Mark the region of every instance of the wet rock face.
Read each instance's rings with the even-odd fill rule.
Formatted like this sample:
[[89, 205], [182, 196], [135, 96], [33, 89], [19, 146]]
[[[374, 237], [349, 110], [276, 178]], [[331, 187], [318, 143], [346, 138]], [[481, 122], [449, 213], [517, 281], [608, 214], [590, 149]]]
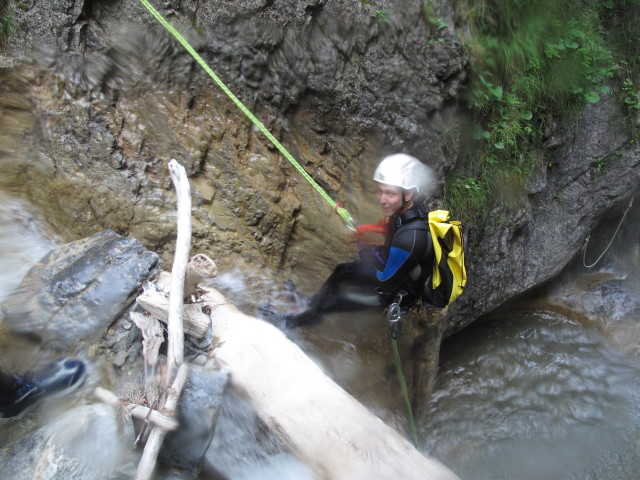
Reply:
[[[188, 170], [194, 193], [194, 249], [212, 255], [223, 267], [247, 263], [275, 268], [297, 266], [325, 273], [327, 268], [296, 247], [303, 242], [316, 239], [339, 257], [347, 256], [349, 248], [335, 232], [342, 231], [340, 220], [329, 215], [330, 209], [221, 92], [183, 49], [175, 44], [137, 0], [72, 2], [68, 1], [38, 2], [17, 11], [18, 29], [7, 50], [17, 61], [17, 71], [27, 105], [10, 105], [14, 112], [30, 112], [20, 128], [30, 139], [10, 148], [12, 160], [7, 185], [24, 184], [30, 199], [47, 209], [52, 223], [67, 236], [87, 236], [105, 227], [132, 235], [169, 260], [173, 250], [175, 202], [165, 166], [169, 158], [177, 158]], [[372, 169], [384, 150], [405, 149], [436, 164], [445, 164], [431, 116], [454, 95], [464, 77], [462, 52], [451, 31], [437, 33], [444, 41], [434, 41], [434, 30], [413, 2], [381, 2], [378, 8], [387, 8], [387, 18], [375, 20], [373, 7], [358, 2], [311, 0], [296, 2], [245, 1], [233, 2], [170, 1], [153, 3], [184, 34], [223, 81], [251, 109], [334, 198], [348, 201], [355, 215], [369, 185]], [[35, 48], [35, 64], [20, 63], [31, 59]]]
[[53, 250], [38, 264], [31, 269], [19, 286], [3, 303], [4, 324], [10, 333], [36, 339], [48, 348], [58, 351], [76, 351], [82, 346], [87, 347], [102, 337], [111, 323], [131, 305], [142, 283], [151, 278], [159, 271], [160, 263], [157, 254], [149, 251], [138, 240], [122, 237], [108, 230], [91, 237], [59, 247]]
[[[637, 188], [640, 183], [640, 149], [630, 138], [619, 103], [611, 94], [596, 104], [590, 104], [576, 121], [558, 128], [554, 133], [553, 162], [541, 163], [527, 193], [518, 206], [495, 211], [495, 218], [504, 219], [492, 227], [489, 236], [482, 241], [477, 252], [468, 252], [470, 265], [467, 290], [451, 308], [448, 326], [450, 330], [463, 328], [483, 314], [513, 298], [531, 292], [562, 272], [579, 251], [587, 235], [602, 222], [609, 225], [618, 223], [631, 197], [638, 195]], [[604, 162], [605, 168], [595, 168]]]

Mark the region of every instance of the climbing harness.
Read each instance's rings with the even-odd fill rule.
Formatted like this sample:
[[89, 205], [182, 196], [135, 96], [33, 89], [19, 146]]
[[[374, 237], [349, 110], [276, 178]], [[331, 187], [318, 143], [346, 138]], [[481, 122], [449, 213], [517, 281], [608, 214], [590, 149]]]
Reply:
[[397, 344], [397, 339], [402, 333], [400, 322], [401, 316], [401, 303], [405, 293], [400, 291], [396, 296], [393, 303], [390, 304], [387, 309], [387, 318], [391, 341], [391, 345], [396, 369], [406, 408], [407, 412], [407, 417], [415, 446], [419, 448], [418, 434], [412, 410], [405, 378], [403, 371]]
[[593, 264], [589, 265], [586, 264], [586, 252], [587, 248], [590, 238], [590, 234], [586, 237], [583, 248], [583, 265], [587, 268], [591, 268], [595, 266], [602, 258], [608, 250], [612, 244], [617, 235], [620, 228], [628, 212], [631, 208], [633, 203], [633, 197], [629, 200], [629, 204], [624, 213], [609, 243], [606, 247], [602, 253], [596, 260]]
[[340, 217], [347, 228], [355, 231], [355, 226], [354, 221], [346, 209], [340, 206], [340, 203], [334, 201], [326, 192], [302, 167], [286, 149], [271, 133], [262, 123], [229, 89], [210, 68], [203, 59], [180, 33], [150, 4], [148, 0], [139, 0], [143, 5], [156, 19], [185, 49], [215, 82], [221, 89], [252, 122], [260, 131], [296, 169], [336, 212]]

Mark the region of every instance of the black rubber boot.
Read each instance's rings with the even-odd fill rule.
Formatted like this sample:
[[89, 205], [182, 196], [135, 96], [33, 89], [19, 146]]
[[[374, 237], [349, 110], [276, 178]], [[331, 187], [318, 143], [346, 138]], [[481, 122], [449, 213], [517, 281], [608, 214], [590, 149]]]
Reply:
[[0, 414], [2, 418], [9, 418], [17, 416], [26, 409], [40, 400], [51, 396], [69, 392], [80, 386], [86, 375], [86, 368], [83, 362], [76, 360], [63, 359], [47, 365], [41, 369], [27, 372], [23, 375], [13, 374], [15, 380], [13, 400], [0, 405]]

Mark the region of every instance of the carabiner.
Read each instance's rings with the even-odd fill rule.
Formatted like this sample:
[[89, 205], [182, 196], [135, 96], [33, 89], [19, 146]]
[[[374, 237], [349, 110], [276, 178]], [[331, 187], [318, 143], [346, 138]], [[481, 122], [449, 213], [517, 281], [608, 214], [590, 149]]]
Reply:
[[394, 302], [389, 305], [387, 311], [387, 319], [389, 323], [389, 330], [392, 338], [396, 339], [402, 334], [402, 330], [400, 322], [401, 316], [401, 311], [400, 306], [404, 295], [402, 292], [398, 292], [394, 301]]

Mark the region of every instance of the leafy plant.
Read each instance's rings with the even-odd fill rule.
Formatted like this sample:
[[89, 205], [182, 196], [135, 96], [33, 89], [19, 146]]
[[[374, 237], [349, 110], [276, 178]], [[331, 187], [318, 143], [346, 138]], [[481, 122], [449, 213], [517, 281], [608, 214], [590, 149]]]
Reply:
[[432, 26], [437, 30], [443, 30], [448, 28], [447, 23], [440, 17], [436, 14], [434, 6], [430, 1], [426, 0], [423, 3], [423, 13], [425, 21]]
[[387, 10], [381, 9], [376, 9], [375, 12], [371, 14], [371, 16], [376, 22], [381, 23], [390, 23]]
[[455, 211], [457, 216], [466, 224], [472, 226], [483, 224], [490, 204], [493, 199], [490, 195], [491, 190], [485, 184], [488, 180], [487, 176], [483, 174], [472, 176], [459, 171], [455, 171], [451, 175], [447, 176], [445, 184], [446, 202], [449, 208]]
[[623, 81], [621, 90], [622, 90], [624, 104], [628, 111], [633, 115], [637, 115], [640, 110], [640, 92], [638, 88], [631, 79], [627, 77]]
[[[637, 80], [640, 62], [640, 0], [612, 0], [604, 2], [584, 2], [576, 0], [460, 0], [455, 2], [457, 23], [467, 22], [471, 34], [465, 41], [470, 61], [470, 79], [467, 91], [467, 98], [473, 127], [469, 129], [468, 148], [461, 153], [463, 160], [450, 175], [445, 203], [477, 209], [478, 201], [465, 202], [460, 196], [473, 190], [469, 182], [460, 182], [465, 178], [478, 178], [476, 185], [487, 189], [484, 195], [488, 202], [503, 201], [496, 193], [498, 185], [507, 178], [510, 185], [524, 186], [529, 175], [536, 166], [545, 161], [544, 132], [552, 120], [569, 117], [580, 111], [586, 104], [600, 101], [603, 95], [610, 94], [616, 78], [626, 78], [621, 87], [622, 97], [628, 111], [636, 115], [640, 109]], [[475, 218], [482, 215], [482, 211], [474, 210], [468, 215]], [[612, 29], [622, 30], [624, 34], [610, 33]]]
[[630, 143], [634, 144], [640, 141], [640, 129], [638, 126], [638, 116], [640, 113], [640, 90], [637, 84], [628, 77], [623, 80], [621, 88], [621, 95], [628, 114], [626, 125], [631, 135]]
[[11, 9], [7, 2], [3, 2], [0, 6], [0, 47], [5, 47], [8, 36], [15, 30], [16, 26]]
[[388, 11], [379, 7], [379, 4], [377, 0], [360, 0], [360, 4], [367, 11], [371, 12], [369, 16], [377, 23], [390, 23], [390, 20], [388, 16]]
[[612, 154], [605, 156], [595, 158], [591, 163], [590, 168], [591, 174], [594, 178], [603, 174], [604, 174], [609, 165], [614, 159], [619, 158], [622, 154], [616, 151]]

